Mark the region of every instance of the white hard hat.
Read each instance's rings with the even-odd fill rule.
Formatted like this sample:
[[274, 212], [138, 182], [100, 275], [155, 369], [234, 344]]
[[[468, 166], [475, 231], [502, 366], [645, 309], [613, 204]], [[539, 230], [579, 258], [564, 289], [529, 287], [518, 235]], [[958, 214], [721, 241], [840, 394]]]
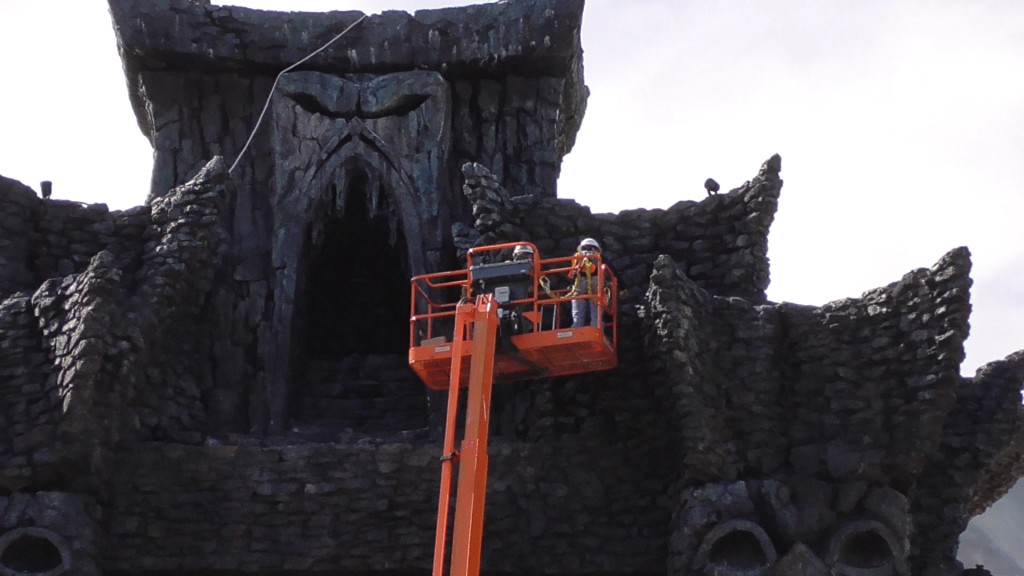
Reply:
[[535, 253], [533, 247], [529, 245], [525, 244], [519, 244], [514, 248], [513, 255], [514, 256], [522, 254], [529, 254], [533, 255]]
[[578, 251], [582, 251], [588, 247], [590, 247], [594, 250], [600, 252], [601, 250], [600, 244], [593, 238], [584, 238], [580, 243], [578, 247]]

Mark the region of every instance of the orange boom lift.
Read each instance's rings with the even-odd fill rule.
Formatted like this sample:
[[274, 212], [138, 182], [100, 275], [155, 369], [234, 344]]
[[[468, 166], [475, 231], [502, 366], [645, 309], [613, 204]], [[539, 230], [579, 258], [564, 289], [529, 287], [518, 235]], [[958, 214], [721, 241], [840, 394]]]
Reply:
[[[470, 249], [466, 269], [419, 276], [412, 278], [409, 364], [430, 389], [449, 391], [433, 568], [433, 576], [444, 576], [454, 474], [458, 470], [450, 570], [451, 576], [474, 576], [479, 575], [488, 466], [489, 422], [493, 383], [569, 375], [612, 369], [617, 365], [617, 278], [596, 256], [597, 272], [592, 279], [596, 294], [573, 294], [570, 288], [552, 288], [552, 284], [570, 286], [571, 257], [541, 260], [535, 245], [521, 242]], [[563, 311], [572, 300], [596, 300], [600, 318], [598, 325], [574, 329]], [[530, 261], [494, 261], [518, 246], [529, 246], [536, 257]], [[456, 451], [457, 417], [463, 387], [467, 395], [465, 423], [460, 449]]]

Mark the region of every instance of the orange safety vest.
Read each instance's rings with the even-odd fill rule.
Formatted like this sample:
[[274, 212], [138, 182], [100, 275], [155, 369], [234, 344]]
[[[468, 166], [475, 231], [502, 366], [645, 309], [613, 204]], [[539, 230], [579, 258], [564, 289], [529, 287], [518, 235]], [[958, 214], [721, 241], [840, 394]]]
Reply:
[[[590, 256], [586, 256], [578, 251], [573, 257], [569, 274], [570, 278], [576, 278], [573, 288], [572, 294], [591, 294], [595, 293], [594, 288], [595, 279], [593, 277], [597, 271], [597, 266]], [[586, 276], [586, 286], [584, 291], [582, 285]]]

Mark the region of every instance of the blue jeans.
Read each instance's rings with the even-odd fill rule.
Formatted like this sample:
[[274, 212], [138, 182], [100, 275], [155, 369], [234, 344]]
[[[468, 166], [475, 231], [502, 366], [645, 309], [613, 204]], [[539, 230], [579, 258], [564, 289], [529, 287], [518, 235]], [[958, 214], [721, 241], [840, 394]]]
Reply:
[[588, 325], [594, 327], [599, 327], [600, 321], [600, 315], [598, 305], [595, 299], [578, 299], [571, 302], [573, 323], [572, 328], [580, 328]]

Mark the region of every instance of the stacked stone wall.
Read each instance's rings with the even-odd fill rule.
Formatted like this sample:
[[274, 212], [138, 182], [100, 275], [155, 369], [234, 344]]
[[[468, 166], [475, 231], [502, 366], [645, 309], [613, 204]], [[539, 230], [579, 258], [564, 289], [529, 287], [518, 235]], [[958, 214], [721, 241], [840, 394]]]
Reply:
[[[473, 228], [455, 225], [452, 232], [462, 260], [470, 247], [524, 240], [535, 243], [544, 258], [572, 255], [582, 237], [593, 237], [603, 245], [602, 257], [619, 278], [619, 356], [622, 367], [643, 366], [643, 330], [636, 311], [643, 303], [655, 260], [663, 253], [677, 260], [698, 286], [714, 294], [746, 298], [756, 302], [764, 302], [768, 279], [767, 236], [776, 208], [782, 181], [779, 177], [781, 159], [776, 156], [767, 161], [754, 179], [727, 193], [699, 202], [683, 201], [666, 210], [629, 210], [614, 214], [592, 214], [589, 208], [570, 200], [540, 198], [532, 196], [512, 196], [489, 170], [480, 164], [468, 164], [462, 168], [465, 175], [464, 193], [472, 204]], [[520, 397], [517, 403], [530, 403]]]
[[124, 211], [109, 211], [104, 204], [85, 205], [81, 203], [61, 200], [45, 200], [37, 196], [33, 190], [17, 181], [0, 177], [0, 296], [6, 296], [18, 291], [33, 290], [46, 279], [66, 276], [83, 271], [96, 253], [105, 249], [112, 254], [118, 267], [124, 270], [136, 270], [140, 264], [142, 242], [141, 237], [149, 218], [149, 207], [143, 206]]
[[916, 529], [927, 531], [930, 537], [915, 542], [915, 570], [923, 574], [941, 573], [958, 567], [950, 559], [956, 556], [960, 537], [971, 518], [980, 514], [1013, 486], [1024, 470], [1024, 460], [1021, 456], [1021, 439], [1024, 435], [1022, 396], [1024, 385], [1024, 350], [980, 368], [975, 377], [963, 379], [956, 392], [956, 404], [943, 430], [941, 448], [930, 456], [918, 486], [919, 495], [912, 510]]
[[668, 209], [629, 210], [614, 214], [592, 214], [589, 208], [570, 200], [540, 198], [533, 196], [513, 196], [486, 167], [476, 164], [464, 165], [464, 192], [472, 203], [475, 233], [463, 230], [456, 238], [456, 246], [484, 245], [525, 240], [535, 243], [544, 257], [573, 255], [581, 238], [592, 237], [601, 242], [603, 259], [612, 266], [621, 280], [621, 288], [642, 295], [657, 256], [664, 254], [679, 262], [688, 276], [701, 287], [717, 295], [740, 297], [755, 303], [763, 303], [769, 280], [767, 236], [776, 211], [782, 181], [779, 177], [781, 158], [775, 156], [764, 163], [756, 178], [727, 193], [715, 196], [701, 202], [681, 201]]
[[[9, 353], [2, 358], [3, 369], [11, 376], [3, 390], [6, 400], [3, 421], [11, 426], [12, 438], [4, 444], [8, 482], [15, 485], [62, 483], [95, 488], [96, 476], [79, 474], [82, 469], [103, 472], [118, 444], [154, 436], [200, 442], [204, 416], [201, 373], [206, 350], [196, 338], [205, 295], [211, 289], [222, 237], [216, 207], [222, 192], [207, 181], [200, 187], [183, 186], [140, 213], [152, 218], [144, 227], [131, 216], [130, 230], [141, 230], [126, 254], [140, 253], [130, 268], [110, 250], [99, 248], [82, 270], [43, 281], [34, 294], [18, 293], [4, 301], [3, 332]], [[67, 224], [92, 231], [96, 222], [71, 218]], [[89, 236], [84, 234], [68, 234], [75, 239]], [[98, 245], [118, 247], [114, 241]]]
[[[121, 270], [136, 271], [141, 264], [144, 231], [149, 218], [149, 207], [110, 212], [105, 205], [84, 205], [74, 202], [38, 198], [31, 189], [14, 180], [0, 178], [0, 297], [6, 298], [2, 304], [4, 355], [0, 362], [7, 377], [3, 418], [12, 432], [1, 449], [8, 458], [4, 474], [12, 485], [47, 483], [66, 474], [59, 469], [67, 456], [58, 440], [58, 431], [70, 406], [70, 391], [83, 379], [91, 379], [97, 372], [101, 357], [112, 343], [107, 333], [119, 298], [110, 297], [123, 289]], [[88, 305], [90, 286], [100, 286], [107, 304], [96, 306]], [[93, 272], [95, 255], [103, 253], [101, 268], [115, 267], [116, 273]], [[83, 383], [78, 385], [82, 391], [90, 387]]]
[[[621, 278], [621, 366], [613, 372], [506, 385], [496, 392], [485, 567], [498, 572], [683, 573], [708, 560], [715, 538], [733, 529], [751, 530], [778, 555], [778, 566], [841, 563], [842, 537], [865, 533], [882, 538], [899, 564], [905, 557], [930, 570], [956, 571], [949, 558], [965, 517], [978, 507], [975, 486], [999, 492], [1019, 466], [1017, 412], [1003, 410], [992, 428], [978, 425], [1020, 389], [1019, 363], [993, 368], [978, 380], [998, 383], [1006, 399], [956, 377], [966, 333], [970, 262], [966, 250], [954, 250], [931, 269], [916, 270], [892, 285], [819, 308], [763, 302], [763, 291], [748, 299], [733, 294], [757, 288], [758, 252], [719, 252], [713, 248], [723, 232], [712, 213], [724, 209], [736, 219], [768, 224], [781, 181], [755, 180], [725, 195], [671, 209], [596, 216], [575, 203], [509, 196], [484, 169], [469, 167], [466, 189], [479, 229], [462, 235], [464, 245], [527, 237], [553, 253], [569, 254], [582, 234], [598, 237]], [[409, 432], [375, 439], [348, 430], [294, 431], [261, 441], [236, 434], [209, 436], [207, 418], [217, 404], [217, 387], [203, 375], [217, 372], [203, 340], [216, 288], [230, 281], [223, 273], [223, 204], [233, 194], [218, 160], [191, 182], [152, 202], [135, 271], [127, 275], [110, 250], [100, 250], [83, 271], [47, 281], [32, 295], [17, 293], [6, 301], [3, 330], [24, 347], [3, 358], [7, 371], [34, 385], [4, 391], [13, 401], [5, 419], [17, 432], [8, 451], [5, 486], [64, 483], [101, 497], [104, 514], [100, 530], [111, 538], [94, 557], [102, 569], [120, 573], [224, 570], [271, 571], [427, 569], [430, 559], [436, 501], [439, 397], [428, 397], [433, 425], [401, 412], [406, 401], [423, 406], [404, 393], [382, 413], [375, 400], [343, 414], [355, 429], [359, 418], [398, 419]], [[669, 228], [687, 236], [674, 253], [646, 263], [638, 257], [660, 249]], [[735, 275], [707, 275], [702, 264], [726, 257], [750, 263]], [[917, 483], [927, 454], [950, 480], [941, 484]], [[401, 379], [377, 375], [377, 386], [405, 385]], [[669, 218], [704, 223], [696, 228], [667, 224]], [[972, 459], [959, 456], [974, 445], [984, 448]], [[767, 237], [767, 231], [747, 230], [748, 236]], [[381, 359], [381, 375], [395, 367]]]
[[38, 235], [34, 223], [37, 219], [39, 200], [32, 190], [17, 181], [0, 177], [0, 196], [4, 200], [0, 205], [0, 295], [6, 296], [20, 290], [28, 290], [38, 285], [38, 278], [34, 271], [32, 262]]
[[99, 561], [105, 540], [104, 530], [100, 526], [102, 511], [93, 497], [75, 493], [51, 491], [39, 491], [30, 493], [20, 492], [5, 496], [0, 496], [0, 572], [7, 574], [30, 574], [96, 576], [102, 574]]
[[[164, 571], [184, 574], [211, 570], [385, 572], [389, 570], [429, 570], [432, 560], [439, 473], [438, 446], [353, 438], [346, 442], [275, 447], [252, 443], [199, 447], [146, 443], [123, 455], [110, 489], [119, 496], [105, 511], [110, 536], [104, 569], [125, 574]], [[490, 449], [492, 481], [488, 488], [483, 558], [484, 571], [516, 573], [663, 573], [666, 518], [663, 481], [632, 469], [636, 461], [625, 444], [604, 436], [569, 436], [557, 442], [540, 444], [495, 442]]]
[[190, 182], [173, 189], [171, 193], [152, 202], [152, 219], [146, 231], [146, 249], [141, 267], [135, 278], [137, 288], [128, 303], [118, 348], [128, 352], [116, 368], [119, 380], [130, 382], [133, 405], [139, 407], [138, 423], [144, 438], [155, 437], [184, 442], [200, 442], [205, 425], [204, 395], [210, 392], [210, 342], [203, 336], [209, 310], [207, 298], [213, 287], [221, 266], [226, 235], [221, 226], [220, 212], [230, 188], [223, 159], [216, 157]]
[[[966, 332], [970, 262], [966, 250], [954, 250], [931, 269], [914, 271], [895, 284], [819, 308], [751, 301], [728, 293], [730, 284], [689, 278], [699, 259], [680, 264], [666, 254], [649, 265], [629, 262], [630, 234], [659, 227], [664, 211], [630, 211], [620, 220], [556, 202], [582, 219], [572, 234], [534, 232], [538, 244], [570, 249], [589, 222], [617, 225], [599, 236], [627, 265], [619, 275], [650, 280], [622, 282], [620, 297], [636, 305], [623, 309], [623, 365], [615, 372], [508, 385], [496, 394], [485, 565], [493, 571], [617, 572], [682, 573], [706, 558], [712, 537], [738, 526], [767, 526], [762, 540], [777, 549], [780, 566], [843, 560], [830, 556], [831, 534], [882, 533], [895, 552], [928, 567], [947, 563], [958, 528], [948, 511], [967, 507], [965, 497], [926, 483], [916, 485], [915, 502], [943, 502], [944, 515], [915, 514], [909, 531], [909, 491], [921, 471], [922, 455], [950, 453], [929, 465], [945, 465], [957, 487], [997, 481], [991, 465], [1005, 459], [1013, 471], [1016, 412], [1006, 410], [999, 427], [978, 426], [995, 406], [1013, 405], [955, 378]], [[55, 446], [69, 448], [53, 461], [69, 470], [101, 470], [79, 486], [88, 493], [107, 494], [102, 530], [111, 537], [96, 561], [109, 571], [314, 570], [341, 568], [368, 572], [429, 566], [437, 482], [436, 433], [412, 432], [406, 440], [373, 440], [351, 432], [331, 435], [331, 444], [313, 443], [299, 432], [270, 443], [232, 435], [203, 443], [211, 383], [202, 380], [202, 341], [181, 339], [203, 331], [206, 298], [219, 281], [224, 166], [215, 162], [194, 181], [153, 202], [139, 266], [128, 281], [110, 251], [100, 251], [82, 272], [44, 282], [30, 301], [26, 295], [7, 299], [4, 329], [21, 343], [39, 343], [8, 359], [43, 374], [49, 358], [48, 387], [24, 393], [51, 397], [37, 419], [36, 443], [7, 460], [27, 480], [63, 481], [43, 468]], [[507, 197], [499, 187], [467, 186], [480, 227], [474, 242], [532, 232], [509, 214], [547, 201]], [[688, 210], [725, 209], [752, 190], [778, 192], [755, 183]], [[1012, 362], [984, 377], [1019, 395], [1018, 365]], [[975, 443], [986, 448], [971, 461], [955, 456]], [[942, 542], [921, 540], [923, 532], [949, 534]], [[637, 251], [657, 249], [644, 234]], [[959, 407], [939, 438], [955, 400]], [[760, 201], [755, 193], [736, 210]], [[487, 228], [488, 209], [498, 225]]]
[[[937, 449], [943, 427], [954, 403], [969, 313], [970, 261], [967, 249], [954, 249], [932, 268], [913, 271], [897, 283], [865, 293], [861, 298], [843, 300], [784, 318], [788, 332], [788, 363], [793, 372], [787, 395], [792, 398], [790, 436], [794, 452], [791, 457], [814, 470], [838, 478], [853, 474], [868, 480], [891, 483], [905, 491], [920, 474], [926, 455]], [[931, 342], [930, 346], [919, 350], [902, 343]]]
[[[723, 194], [666, 208], [603, 214], [553, 196], [560, 159], [571, 148], [586, 102], [579, 35], [583, 4], [575, 0], [514, 0], [473, 7], [373, 16], [280, 85], [271, 117], [231, 176], [219, 154], [233, 160], [248, 137], [277, 72], [334, 36], [361, 15], [267, 13], [182, 0], [110, 1], [138, 121], [157, 152], [148, 206], [122, 212], [38, 198], [22, 184], [0, 178], [0, 487], [0, 569], [23, 573], [38, 551], [48, 567], [76, 574], [427, 573], [434, 536], [444, 396], [416, 384], [400, 350], [303, 358], [289, 338], [306, 327], [287, 311], [302, 303], [325, 218], [344, 212], [351, 186], [365, 196], [367, 220], [385, 218], [388, 250], [403, 245], [410, 274], [458, 266], [470, 246], [528, 240], [546, 257], [571, 255], [582, 237], [596, 238], [619, 280], [619, 367], [613, 371], [498, 386], [494, 399], [483, 571], [498, 574], [889, 573], [961, 576], [954, 545], [967, 519], [1004, 492], [1024, 470], [1020, 354], [986, 367], [972, 380], [958, 377], [969, 312], [969, 254], [962, 248], [888, 286], [820, 307], [768, 302], [768, 236], [782, 185], [779, 156], [768, 159], [753, 179]], [[318, 429], [319, 410], [337, 413]], [[346, 341], [324, 329], [324, 342]]]
[[[950, 486], [978, 486], [980, 476], [991, 473], [992, 460], [1014, 450], [1021, 379], [1017, 364], [993, 366], [988, 380], [1001, 382], [1004, 399], [979, 386], [962, 386], [958, 375], [969, 312], [970, 260], [965, 248], [946, 254], [933, 268], [914, 271], [892, 285], [818, 308], [787, 305], [754, 305], [745, 300], [709, 295], [666, 256], [656, 261], [643, 313], [653, 378], [665, 394], [682, 445], [679, 471], [681, 482], [675, 514], [677, 525], [669, 561], [680, 570], [698, 561], [700, 540], [723, 518], [737, 517], [766, 527], [765, 538], [782, 552], [799, 543], [828, 563], [829, 535], [843, 532], [859, 511], [887, 525], [896, 553], [909, 555], [921, 567], [952, 569], [953, 543], [966, 526], [968, 497], [951, 498]], [[900, 505], [870, 506], [866, 494], [880, 486], [899, 496]], [[1003, 406], [1002, 416], [984, 430], [956, 422], [993, 414], [996, 405]], [[947, 451], [942, 470], [925, 471], [926, 457]], [[981, 443], [976, 461], [953, 456], [969, 444]], [[910, 498], [915, 497], [914, 534], [907, 530]], [[754, 492], [723, 508], [733, 491]], [[900, 346], [905, 342], [931, 342], [926, 348]], [[795, 556], [780, 561], [781, 566], [805, 561]], [[942, 542], [942, 551], [921, 550]], [[947, 540], [923, 535], [949, 533]], [[781, 484], [760, 484], [765, 478]], [[744, 477], [747, 483], [728, 484]]]
[[713, 312], [712, 297], [689, 280], [667, 255], [657, 259], [642, 314], [645, 324], [646, 360], [649, 366], [651, 379], [658, 383], [659, 399], [669, 412], [674, 434], [683, 440], [673, 452], [679, 467], [677, 472], [694, 481], [709, 481], [718, 477], [732, 478], [737, 472], [735, 462], [736, 444], [730, 440], [731, 432], [720, 410], [719, 389], [721, 378], [714, 378], [716, 368], [708, 363], [713, 352], [709, 348], [718, 345], [712, 337], [716, 327]]
[[60, 475], [54, 478], [37, 469], [33, 473], [47, 482], [67, 482], [78, 475], [81, 470], [100, 465], [100, 461], [109, 460], [112, 446], [117, 443], [125, 406], [124, 397], [127, 392], [122, 381], [111, 378], [113, 372], [104, 360], [117, 354], [115, 332], [121, 313], [118, 307], [120, 300], [121, 271], [113, 266], [111, 253], [104, 251], [94, 256], [83, 273], [47, 280], [31, 298], [52, 372], [49, 382], [56, 385], [60, 415], [58, 445], [62, 450]]
[[4, 478], [3, 485], [20, 486], [30, 484], [33, 468], [48, 463], [52, 465], [57, 459], [53, 449], [62, 412], [62, 407], [55, 378], [51, 378], [52, 362], [41, 340], [39, 326], [28, 295], [15, 295], [0, 303], [0, 381], [4, 382], [0, 390], [0, 429], [5, 431], [0, 446], [0, 477]]

